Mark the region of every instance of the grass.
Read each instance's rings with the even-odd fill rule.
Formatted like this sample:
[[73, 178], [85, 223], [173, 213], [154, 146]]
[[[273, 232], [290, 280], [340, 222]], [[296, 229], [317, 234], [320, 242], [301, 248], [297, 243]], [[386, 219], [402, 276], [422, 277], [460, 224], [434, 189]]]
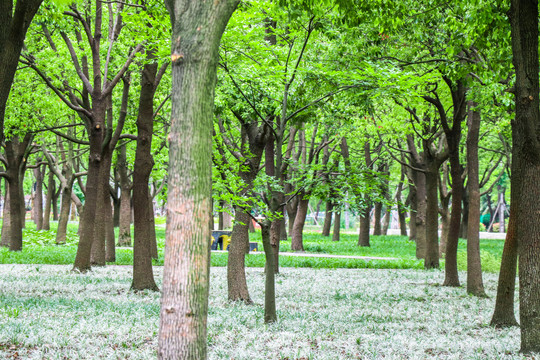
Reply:
[[[526, 359], [519, 352], [519, 328], [494, 329], [488, 325], [492, 314], [497, 281], [494, 274], [485, 275], [485, 286], [490, 298], [478, 298], [467, 295], [464, 289], [439, 286], [445, 276], [442, 271], [346, 269], [305, 269], [283, 268], [276, 281], [278, 321], [270, 326], [263, 323], [264, 273], [262, 269], [247, 269], [248, 286], [255, 305], [227, 302], [226, 268], [216, 267], [211, 270], [207, 342], [210, 359], [256, 360], [261, 359], [464, 359]], [[160, 292], [133, 292], [128, 290], [131, 282], [131, 269], [127, 267], [97, 268], [87, 274], [71, 273], [70, 266], [48, 265], [0, 265], [0, 359], [116, 359], [156, 359]], [[162, 267], [155, 267], [156, 280], [161, 288]]]
[[[423, 268], [423, 262], [415, 258], [415, 243], [402, 236], [372, 236], [370, 241], [371, 247], [357, 247], [357, 234], [342, 233], [340, 242], [334, 242], [314, 230], [304, 233], [304, 246], [306, 253], [393, 258], [397, 260], [374, 260], [280, 256], [280, 267], [309, 268], [373, 268], [396, 269], [419, 269]], [[74, 262], [78, 238], [76, 222], [68, 225], [67, 241], [65, 245], [55, 245], [56, 222], [51, 223], [52, 230], [48, 231], [36, 231], [33, 222], [28, 222], [23, 235], [24, 242], [23, 251], [19, 252], [11, 252], [4, 248], [0, 248], [0, 263], [8, 264], [45, 264], [68, 265]], [[499, 271], [501, 254], [504, 240], [481, 240], [482, 267], [485, 272], [495, 273]], [[117, 248], [115, 265], [132, 265], [132, 248]], [[159, 258], [154, 261], [154, 265], [163, 265], [163, 251], [165, 239], [165, 229], [163, 225], [157, 225], [156, 232], [159, 251]], [[466, 271], [466, 241], [460, 240], [458, 251], [458, 270]], [[251, 254], [246, 257], [246, 267], [264, 267], [264, 256], [259, 254]], [[212, 266], [227, 266], [227, 253], [212, 253]], [[290, 252], [290, 241], [282, 241], [280, 245], [280, 252]], [[250, 234], [252, 241], [257, 241], [261, 250], [262, 244], [260, 232]]]

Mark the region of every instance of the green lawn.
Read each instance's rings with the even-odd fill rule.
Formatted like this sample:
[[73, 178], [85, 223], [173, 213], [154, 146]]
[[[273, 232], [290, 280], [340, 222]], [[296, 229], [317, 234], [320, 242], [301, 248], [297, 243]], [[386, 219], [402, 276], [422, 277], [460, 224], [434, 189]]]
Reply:
[[[423, 267], [423, 263], [415, 258], [415, 244], [402, 236], [371, 236], [371, 247], [357, 247], [357, 234], [342, 234], [340, 242], [334, 242], [314, 231], [309, 231], [304, 234], [304, 246], [306, 253], [394, 258], [393, 260], [374, 260], [331, 258], [298, 257], [284, 256], [280, 257], [280, 267], [334, 268], [408, 268], [419, 269]], [[24, 231], [24, 246], [22, 252], [11, 252], [4, 248], [0, 248], [0, 263], [37, 264], [72, 264], [75, 258], [77, 239], [77, 223], [69, 223], [67, 245], [56, 245], [54, 241], [56, 224], [52, 223], [52, 231], [36, 231], [33, 222], [27, 222], [27, 227]], [[485, 272], [498, 272], [504, 240], [481, 240], [482, 264]], [[128, 248], [118, 248], [116, 252], [116, 265], [132, 265], [132, 250]], [[164, 226], [159, 225], [156, 229], [159, 251], [159, 259], [154, 261], [154, 265], [162, 265], [165, 236]], [[458, 266], [460, 270], [466, 270], [466, 240], [461, 240], [459, 244], [458, 257]], [[264, 267], [264, 256], [260, 254], [251, 254], [246, 257], [246, 266], [251, 267]], [[212, 257], [212, 266], [227, 266], [227, 254], [213, 252]], [[281, 241], [280, 252], [290, 252], [290, 241]], [[259, 249], [263, 249], [259, 231], [251, 235], [251, 241], [259, 241]]]

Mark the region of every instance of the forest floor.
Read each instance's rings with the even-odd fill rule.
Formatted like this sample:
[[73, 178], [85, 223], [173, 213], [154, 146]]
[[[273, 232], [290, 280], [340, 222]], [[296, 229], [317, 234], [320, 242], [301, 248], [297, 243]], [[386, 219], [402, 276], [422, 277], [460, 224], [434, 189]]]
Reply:
[[[484, 274], [484, 281], [489, 298], [478, 298], [467, 294], [464, 287], [451, 288], [442, 286], [444, 271], [377, 269], [317, 269], [283, 268], [276, 279], [278, 322], [269, 326], [263, 323], [264, 273], [260, 268], [247, 268], [248, 287], [255, 305], [227, 302], [226, 267], [212, 267], [208, 325], [209, 359], [290, 359], [526, 359], [519, 352], [519, 328], [496, 329], [489, 326], [497, 284], [495, 274]], [[71, 273], [71, 265], [26, 265], [10, 264], [0, 266], [0, 359], [156, 359], [160, 292], [129, 292], [132, 272], [129, 267], [112, 266], [97, 268], [86, 274]], [[156, 278], [161, 287], [162, 267], [154, 267]]]

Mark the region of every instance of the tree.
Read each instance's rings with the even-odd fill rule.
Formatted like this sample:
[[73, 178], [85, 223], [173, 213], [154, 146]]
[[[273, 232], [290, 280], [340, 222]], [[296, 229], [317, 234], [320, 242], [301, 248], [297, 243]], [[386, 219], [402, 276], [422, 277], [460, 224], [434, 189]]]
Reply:
[[163, 292], [161, 304], [158, 353], [158, 359], [206, 359], [206, 329], [208, 306], [210, 231], [208, 225], [211, 215], [211, 158], [208, 151], [211, 147], [211, 140], [213, 116], [213, 101], [220, 40], [227, 23], [238, 4], [237, 0], [214, 1], [210, 2], [179, 0], [167, 0], [166, 5], [171, 17], [172, 29], [172, 44], [171, 53], [173, 82], [170, 145], [166, 247], [163, 280]]
[[516, 79], [514, 87], [515, 103], [515, 119], [512, 124], [513, 152], [513, 168], [511, 186], [515, 200], [512, 204], [512, 214], [516, 216], [516, 234], [519, 258], [519, 284], [521, 339], [521, 351], [525, 353], [540, 352], [540, 285], [540, 222], [537, 217], [540, 212], [540, 154], [540, 102], [538, 97], [540, 92], [538, 48], [538, 1], [512, 0], [509, 14], [511, 27], [513, 62], [516, 73]]
[[24, 44], [26, 33], [43, 0], [2, 0], [0, 3], [0, 98], [0, 143], [4, 138], [4, 119], [6, 111], [6, 105], [14, 78], [18, 63], [20, 54]]

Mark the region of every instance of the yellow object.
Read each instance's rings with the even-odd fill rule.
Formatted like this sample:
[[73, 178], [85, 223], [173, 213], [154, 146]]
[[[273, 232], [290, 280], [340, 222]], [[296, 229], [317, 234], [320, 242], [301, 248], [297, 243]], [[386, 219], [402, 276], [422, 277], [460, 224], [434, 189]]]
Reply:
[[224, 235], [222, 235], [221, 238], [222, 238], [223, 246], [223, 250], [227, 250], [230, 243], [230, 236]]

